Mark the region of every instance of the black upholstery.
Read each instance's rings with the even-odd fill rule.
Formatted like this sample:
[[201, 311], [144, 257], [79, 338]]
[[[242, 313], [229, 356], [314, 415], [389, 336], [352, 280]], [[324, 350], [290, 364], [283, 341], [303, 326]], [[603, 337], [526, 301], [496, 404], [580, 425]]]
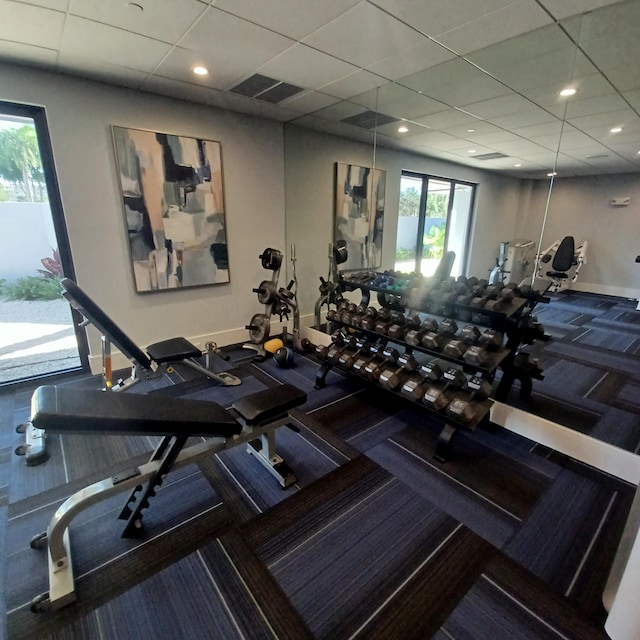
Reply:
[[289, 384], [284, 384], [274, 389], [269, 389], [246, 396], [235, 401], [232, 406], [245, 420], [248, 425], [253, 425], [265, 423], [285, 414], [291, 409], [306, 402], [307, 397], [305, 392]]
[[69, 302], [73, 308], [78, 310], [85, 317], [123, 353], [130, 361], [134, 362], [144, 369], [150, 369], [153, 361], [159, 364], [163, 363], [184, 361], [190, 358], [197, 358], [202, 355], [201, 351], [189, 341], [182, 337], [165, 340], [150, 345], [147, 349], [148, 355], [144, 353], [104, 311], [72, 280], [65, 278], [61, 283], [64, 290], [63, 295]]
[[439, 282], [448, 278], [451, 274], [452, 269], [455, 261], [456, 256], [455, 252], [451, 251], [446, 251], [440, 261], [435, 271], [433, 276], [434, 280]]
[[77, 284], [68, 278], [64, 278], [61, 283], [64, 290], [63, 295], [74, 309], [76, 309], [94, 325], [100, 332], [109, 337], [111, 341], [126, 357], [135, 362], [145, 369], [151, 368], [151, 360], [111, 319]]
[[566, 236], [560, 243], [553, 258], [552, 264], [553, 272], [546, 273], [548, 276], [566, 278], [567, 276], [566, 272], [575, 264], [575, 244], [573, 236]]
[[38, 387], [31, 398], [31, 422], [36, 427], [50, 432], [143, 435], [171, 435], [216, 436], [228, 438], [241, 432], [242, 426], [227, 410], [213, 402], [166, 397], [157, 394], [149, 395], [126, 393], [114, 393], [92, 390], [50, 386]]

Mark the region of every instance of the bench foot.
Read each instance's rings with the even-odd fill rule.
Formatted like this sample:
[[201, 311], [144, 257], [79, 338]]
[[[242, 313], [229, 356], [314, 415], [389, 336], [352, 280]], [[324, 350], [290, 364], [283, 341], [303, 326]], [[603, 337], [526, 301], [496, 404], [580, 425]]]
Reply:
[[25, 462], [27, 466], [36, 466], [48, 460], [49, 456], [47, 449], [46, 435], [44, 430], [36, 428], [31, 422], [20, 425], [18, 433], [25, 433], [25, 443], [14, 450], [16, 454], [25, 457]]
[[[252, 455], [268, 470], [271, 475], [277, 479], [280, 485], [284, 488], [291, 486], [297, 482], [297, 478], [292, 470], [278, 454], [274, 453], [269, 457], [268, 450], [260, 440], [253, 440], [247, 444], [247, 452]], [[267, 439], [269, 434], [262, 436], [262, 440]]]

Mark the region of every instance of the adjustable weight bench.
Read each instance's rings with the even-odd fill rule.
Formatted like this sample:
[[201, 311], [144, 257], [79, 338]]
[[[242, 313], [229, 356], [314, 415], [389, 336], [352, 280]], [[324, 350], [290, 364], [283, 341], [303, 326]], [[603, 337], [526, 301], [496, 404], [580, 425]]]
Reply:
[[[88, 507], [126, 489], [133, 489], [118, 518], [128, 521], [121, 536], [134, 537], [142, 533], [142, 513], [170, 470], [196, 462], [202, 457], [243, 444], [278, 480], [284, 488], [297, 481], [292, 471], [274, 451], [275, 429], [296, 420], [287, 413], [306, 401], [306, 393], [287, 383], [278, 387], [251, 394], [235, 402], [230, 411], [213, 402], [164, 397], [160, 395], [113, 394], [51, 386], [38, 387], [32, 397], [32, 421], [37, 428], [59, 433], [70, 433], [163, 436], [147, 463], [92, 484], [70, 496], [55, 512], [46, 531], [32, 538], [30, 545], [35, 549], [47, 547], [49, 571], [49, 591], [34, 598], [31, 607], [33, 612], [58, 609], [74, 601], [76, 596], [69, 538], [69, 527], [74, 517]], [[207, 438], [184, 449], [188, 437], [200, 436]], [[258, 437], [262, 441], [260, 446], [254, 442]]]
[[[84, 318], [80, 326], [92, 325], [102, 334], [102, 362], [104, 389], [108, 391], [121, 391], [144, 379], [156, 377], [177, 363], [185, 365], [203, 375], [225, 386], [241, 385], [241, 379], [227, 372], [216, 373], [198, 363], [195, 359], [205, 355], [208, 363], [209, 357], [217, 349], [214, 343], [210, 343], [211, 349], [204, 353], [189, 341], [182, 337], [173, 338], [155, 343], [146, 348], [146, 353], [136, 345], [118, 325], [72, 280], [66, 278], [61, 281], [64, 296], [73, 308]], [[16, 453], [25, 456], [26, 465], [36, 465], [48, 459], [45, 433], [28, 422], [19, 428], [25, 435], [25, 444], [16, 449]], [[111, 347], [112, 343], [132, 363], [131, 374], [127, 380], [112, 381]]]

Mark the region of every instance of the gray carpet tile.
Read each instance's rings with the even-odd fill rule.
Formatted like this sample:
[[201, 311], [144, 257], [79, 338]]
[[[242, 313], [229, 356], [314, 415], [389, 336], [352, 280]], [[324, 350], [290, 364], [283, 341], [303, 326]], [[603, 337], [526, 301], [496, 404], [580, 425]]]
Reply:
[[478, 580], [462, 599], [451, 615], [433, 637], [437, 640], [489, 640], [515, 638], [526, 640], [557, 640], [561, 638], [568, 640], [605, 640], [606, 635], [585, 621], [583, 616], [565, 600], [551, 594], [540, 580], [523, 570], [501, 554], [496, 554]]
[[[621, 534], [621, 528], [631, 503], [633, 492], [631, 487], [621, 482], [606, 484], [596, 481], [586, 469], [587, 473], [580, 473], [580, 469], [575, 466], [571, 469], [565, 469], [546, 490], [519, 531], [505, 547], [506, 553], [524, 567], [545, 581], [555, 592], [569, 597], [581, 603], [584, 595], [576, 586], [586, 574], [594, 585], [594, 592], [602, 593], [606, 576], [593, 571], [592, 561], [599, 567], [603, 554], [606, 559], [604, 565], [610, 564]], [[584, 602], [584, 613], [596, 616], [601, 614], [602, 606], [600, 600]]]

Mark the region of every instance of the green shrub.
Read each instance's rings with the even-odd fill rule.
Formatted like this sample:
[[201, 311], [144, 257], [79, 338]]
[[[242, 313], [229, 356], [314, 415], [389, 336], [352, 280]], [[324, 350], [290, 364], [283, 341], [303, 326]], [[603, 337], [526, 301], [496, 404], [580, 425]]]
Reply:
[[60, 278], [48, 278], [33, 276], [27, 276], [19, 279], [12, 284], [2, 284], [2, 292], [9, 300], [53, 300], [61, 297], [61, 291]]
[[415, 249], [407, 249], [399, 246], [396, 250], [396, 261], [403, 261], [411, 259], [415, 259]]

